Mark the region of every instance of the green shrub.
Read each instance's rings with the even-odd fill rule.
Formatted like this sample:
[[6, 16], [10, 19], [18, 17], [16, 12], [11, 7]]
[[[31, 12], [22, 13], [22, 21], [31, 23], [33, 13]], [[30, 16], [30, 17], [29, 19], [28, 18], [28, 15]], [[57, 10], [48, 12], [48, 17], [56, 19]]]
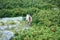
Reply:
[[19, 8], [12, 9], [10, 10], [11, 9], [6, 9], [0, 10], [1, 15], [0, 16], [1, 17], [11, 17], [22, 16], [26, 16], [27, 12], [28, 13], [32, 15], [35, 13], [39, 12], [39, 9], [37, 8], [33, 8], [35, 7], [27, 9]]
[[[50, 28], [46, 26], [37, 26], [36, 25], [32, 26], [29, 30], [21, 30], [20, 32], [16, 32], [15, 36], [15, 40], [58, 40], [60, 35], [59, 36], [60, 31], [59, 33], [59, 27], [57, 26], [51, 26]], [[52, 31], [52, 27], [54, 31], [55, 29], [55, 31], [56, 32]]]
[[59, 22], [59, 14], [60, 14], [59, 10], [54, 10], [56, 11], [52, 10], [40, 10], [40, 12], [38, 13], [33, 15], [33, 19], [34, 17], [33, 22], [34, 23], [41, 25], [42, 25], [42, 24], [47, 26], [54, 25], [58, 25], [59, 24], [58, 20]]

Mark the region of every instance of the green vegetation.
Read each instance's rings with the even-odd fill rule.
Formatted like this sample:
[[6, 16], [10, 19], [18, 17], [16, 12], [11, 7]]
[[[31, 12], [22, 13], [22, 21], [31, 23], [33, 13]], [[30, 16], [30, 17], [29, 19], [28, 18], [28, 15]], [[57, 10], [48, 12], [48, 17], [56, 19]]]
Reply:
[[12, 25], [16, 24], [13, 20], [11, 21], [12, 20], [6, 22], [6, 24], [8, 24]]
[[5, 24], [2, 22], [0, 22], [0, 26], [3, 26]]
[[[0, 15], [1, 19], [3, 17], [11, 17], [22, 16], [26, 16], [27, 13], [31, 14], [31, 15], [33, 19], [32, 23], [32, 27], [27, 31], [28, 30], [23, 30], [20, 32], [16, 32], [15, 35], [16, 37], [12, 40], [60, 40], [60, 0], [2, 0], [4, 1], [0, 0]], [[12, 24], [14, 24], [13, 22]]]

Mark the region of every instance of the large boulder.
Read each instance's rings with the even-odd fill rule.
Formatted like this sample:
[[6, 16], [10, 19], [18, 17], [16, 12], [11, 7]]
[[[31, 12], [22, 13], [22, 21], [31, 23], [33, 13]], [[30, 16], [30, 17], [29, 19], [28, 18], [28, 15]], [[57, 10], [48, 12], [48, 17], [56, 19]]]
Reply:
[[9, 40], [14, 37], [14, 33], [10, 31], [6, 30], [4, 32], [3, 30], [2, 36], [2, 40]]

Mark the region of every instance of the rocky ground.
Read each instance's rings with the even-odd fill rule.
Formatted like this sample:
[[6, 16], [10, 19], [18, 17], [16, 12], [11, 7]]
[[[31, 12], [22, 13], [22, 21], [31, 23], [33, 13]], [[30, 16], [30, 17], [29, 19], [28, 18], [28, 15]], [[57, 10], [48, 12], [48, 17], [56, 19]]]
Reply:
[[26, 29], [28, 29], [29, 28], [27, 24], [26, 25], [26, 21], [25, 20], [24, 22], [22, 17], [15, 17], [13, 18], [4, 18], [0, 19], [0, 40], [10, 40], [11, 37], [16, 37], [14, 35], [16, 31], [20, 31]]

